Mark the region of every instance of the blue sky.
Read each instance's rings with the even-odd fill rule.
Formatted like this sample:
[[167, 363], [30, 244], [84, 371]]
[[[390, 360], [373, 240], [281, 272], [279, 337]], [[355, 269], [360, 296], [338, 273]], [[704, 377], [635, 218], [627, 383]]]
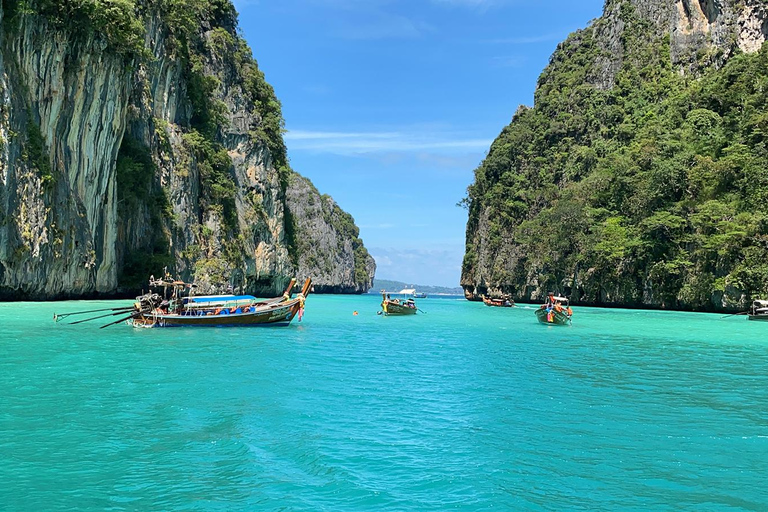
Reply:
[[467, 211], [457, 207], [489, 147], [520, 104], [531, 105], [537, 79], [558, 43], [602, 13], [603, 0], [235, 0], [242, 32], [282, 104], [287, 131], [285, 137], [292, 168], [313, 181], [321, 193], [329, 194], [354, 217], [365, 245], [377, 261], [377, 277], [427, 285], [458, 286], [465, 236]]

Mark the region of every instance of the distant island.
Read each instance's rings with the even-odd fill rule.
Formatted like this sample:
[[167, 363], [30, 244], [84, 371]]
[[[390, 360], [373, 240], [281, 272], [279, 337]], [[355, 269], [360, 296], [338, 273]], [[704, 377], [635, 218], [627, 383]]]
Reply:
[[463, 289], [460, 287], [448, 287], [413, 284], [398, 281], [379, 279], [374, 279], [372, 288], [368, 293], [380, 293], [381, 290], [386, 290], [390, 292], [395, 292], [403, 289], [407, 289], [411, 288], [420, 293], [450, 295], [463, 295]]

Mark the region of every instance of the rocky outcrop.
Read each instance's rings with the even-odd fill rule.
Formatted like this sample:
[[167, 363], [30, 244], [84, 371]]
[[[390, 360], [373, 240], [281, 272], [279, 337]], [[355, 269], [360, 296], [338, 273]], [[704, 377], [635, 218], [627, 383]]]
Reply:
[[[602, 88], [612, 88], [615, 82], [616, 75], [627, 58], [622, 40], [626, 26], [621, 10], [630, 7], [649, 28], [648, 38], [669, 37], [671, 63], [683, 73], [693, 73], [708, 65], [719, 66], [733, 55], [734, 51], [753, 52], [760, 48], [768, 36], [768, 9], [762, 0], [747, 0], [740, 2], [721, 0], [670, 0], [656, 1], [634, 0], [610, 0], [606, 2], [604, 15], [594, 24], [595, 38], [605, 50], [592, 66], [591, 82]], [[581, 34], [577, 32], [571, 40], [580, 38]]]
[[[115, 42], [114, 30], [100, 31], [85, 11], [56, 18], [57, 3], [38, 10], [34, 1], [21, 11], [15, 2], [0, 3], [0, 216], [0, 299], [39, 299], [131, 295], [143, 286], [150, 273], [159, 274], [165, 266], [174, 276], [198, 282], [206, 292], [232, 287], [260, 295], [278, 295], [297, 271], [286, 228], [287, 159], [280, 131], [282, 124], [279, 103], [238, 32], [236, 14], [230, 2], [188, 3], [204, 10], [169, 16], [164, 2], [146, 0], [114, 23], [120, 28], [141, 29], [143, 44], [131, 46], [129, 36]], [[324, 274], [328, 288], [349, 289], [349, 281], [332, 282], [340, 274], [306, 266], [300, 270], [306, 275]], [[184, 26], [174, 25], [176, 19], [187, 20]], [[356, 244], [357, 236], [342, 243]]]
[[298, 276], [312, 275], [315, 290], [321, 293], [366, 293], [372, 286], [376, 267], [374, 259], [369, 255], [358, 236], [359, 232], [351, 216], [340, 209], [331, 197], [319, 193], [309, 180], [295, 173], [291, 178], [287, 192], [287, 207], [295, 226], [293, 236], [296, 247]]
[[63, 33], [52, 29], [43, 17], [19, 16], [13, 25], [3, 18], [1, 39], [3, 43], [0, 71], [3, 149], [2, 160], [2, 194], [4, 223], [0, 227], [0, 296], [8, 298], [73, 297], [115, 290], [117, 285], [116, 238], [116, 189], [113, 177], [116, 155], [125, 129], [131, 76], [122, 57], [104, 51], [104, 45], [93, 38], [73, 40]]
[[538, 81], [534, 107], [521, 107], [493, 144], [469, 188], [466, 248], [461, 281], [467, 299], [511, 294], [517, 301], [537, 301], [551, 290], [569, 295], [575, 304], [719, 311], [742, 309], [752, 295], [768, 292], [762, 269], [766, 257], [765, 228], [761, 221], [763, 185], [759, 178], [766, 161], [765, 142], [760, 136], [765, 104], [761, 99], [768, 33], [768, 9], [762, 0], [607, 0], [603, 16], [561, 43]]

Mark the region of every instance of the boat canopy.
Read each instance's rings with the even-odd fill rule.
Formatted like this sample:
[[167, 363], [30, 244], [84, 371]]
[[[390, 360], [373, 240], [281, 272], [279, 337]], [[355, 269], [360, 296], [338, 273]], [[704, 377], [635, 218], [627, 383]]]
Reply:
[[233, 295], [213, 295], [209, 296], [195, 296], [187, 298], [189, 301], [198, 303], [205, 302], [230, 301], [245, 300], [256, 300], [256, 297], [249, 295], [241, 295], [237, 296]]
[[189, 307], [211, 307], [224, 304], [237, 303], [249, 303], [257, 301], [256, 297], [249, 295], [241, 295], [237, 296], [233, 295], [216, 295], [214, 296], [196, 296], [184, 298], [183, 303]]
[[757, 300], [757, 299], [753, 301], [754, 306], [762, 308], [768, 307], [768, 300]]
[[403, 289], [400, 291], [396, 293], [407, 295], [412, 295], [415, 293], [415, 289]]

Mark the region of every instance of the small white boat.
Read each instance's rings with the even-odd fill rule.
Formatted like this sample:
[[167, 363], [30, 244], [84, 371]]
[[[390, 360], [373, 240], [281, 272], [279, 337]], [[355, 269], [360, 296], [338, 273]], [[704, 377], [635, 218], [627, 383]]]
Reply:
[[754, 300], [752, 304], [748, 313], [748, 320], [768, 321], [768, 301], [764, 300]]

